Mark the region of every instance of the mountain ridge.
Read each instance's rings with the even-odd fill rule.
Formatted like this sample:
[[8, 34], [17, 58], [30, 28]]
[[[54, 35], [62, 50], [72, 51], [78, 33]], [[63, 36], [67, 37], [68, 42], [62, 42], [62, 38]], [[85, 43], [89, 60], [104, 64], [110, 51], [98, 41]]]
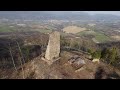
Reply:
[[53, 19], [62, 20], [116, 20], [120, 19], [120, 16], [109, 14], [99, 14], [91, 15], [85, 12], [68, 11], [0, 11], [0, 17], [1, 19], [4, 18], [12, 20], [16, 19], [29, 20], [29, 19], [32, 20], [30, 19], [35, 20], [49, 20]]

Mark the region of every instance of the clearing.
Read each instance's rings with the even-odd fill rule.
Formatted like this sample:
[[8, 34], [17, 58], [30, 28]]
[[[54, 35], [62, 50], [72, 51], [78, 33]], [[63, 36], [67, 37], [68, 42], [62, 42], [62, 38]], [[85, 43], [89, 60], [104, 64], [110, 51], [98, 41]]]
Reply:
[[74, 34], [78, 33], [82, 31], [85, 31], [86, 29], [87, 28], [83, 28], [75, 26], [69, 26], [64, 28], [63, 27], [63, 32], [67, 33], [71, 33]]
[[116, 35], [115, 36], [111, 36], [112, 38], [119, 41], [120, 40], [120, 36]]

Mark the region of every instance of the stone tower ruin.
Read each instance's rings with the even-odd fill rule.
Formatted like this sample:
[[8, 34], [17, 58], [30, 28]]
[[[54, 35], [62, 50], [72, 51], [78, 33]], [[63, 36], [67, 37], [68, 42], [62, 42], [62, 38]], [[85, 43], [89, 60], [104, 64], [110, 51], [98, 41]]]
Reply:
[[47, 47], [45, 55], [45, 59], [48, 63], [49, 61], [49, 64], [51, 64], [59, 58], [60, 50], [60, 33], [56, 31], [55, 31], [51, 33], [50, 32], [48, 46]]

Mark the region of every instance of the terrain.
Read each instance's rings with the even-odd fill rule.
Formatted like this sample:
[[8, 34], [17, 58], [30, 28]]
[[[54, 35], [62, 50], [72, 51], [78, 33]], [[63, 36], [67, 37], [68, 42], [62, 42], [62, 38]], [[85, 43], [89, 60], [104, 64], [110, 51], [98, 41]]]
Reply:
[[[92, 60], [90, 57], [91, 55], [85, 51], [73, 48], [74, 49], [66, 48], [65, 46], [61, 45], [61, 47], [60, 60], [59, 60], [55, 62], [51, 65], [49, 65], [44, 61], [43, 61], [41, 57], [44, 56], [48, 40], [48, 34], [46, 34], [38, 32], [19, 32], [15, 38], [14, 33], [11, 33], [7, 34], [8, 36], [1, 37], [0, 41], [1, 49], [2, 50], [0, 56], [1, 54], [0, 78], [3, 79], [119, 79], [120, 73], [119, 69], [118, 69], [111, 65], [109, 65], [101, 61], [99, 63], [95, 62], [92, 62]], [[81, 66], [82, 65], [78, 66], [70, 64], [69, 61], [69, 60], [74, 57], [79, 57], [85, 61], [85, 64]], [[24, 59], [21, 58], [21, 53], [20, 53], [14, 38], [19, 42], [20, 48], [21, 48]], [[9, 42], [10, 44], [12, 49], [11, 49], [13, 57], [15, 61], [14, 64], [11, 58], [10, 52]], [[72, 37], [67, 37], [65, 38], [68, 39]], [[62, 42], [61, 40], [61, 44], [64, 44]], [[79, 39], [77, 38], [79, 41], [80, 39], [79, 37]], [[8, 38], [9, 36], [9, 40]], [[14, 65], [15, 63], [15, 67]]]
[[[1, 69], [1, 73], [0, 78], [3, 79], [120, 79], [120, 71], [117, 69], [111, 66], [101, 62], [99, 63], [94, 63], [90, 60], [86, 58], [82, 55], [82, 53], [74, 52], [62, 51], [60, 60], [59, 60], [55, 62], [51, 65], [49, 66], [46, 62], [42, 60], [40, 56], [37, 57], [28, 62], [21, 66], [18, 66], [16, 71], [15, 68], [11, 68], [4, 70]], [[68, 62], [70, 58], [74, 57], [76, 54], [77, 53], [77, 55], [83, 59], [84, 59], [86, 64], [81, 67], [82, 66], [74, 66], [72, 65]], [[23, 67], [23, 71], [22, 69]]]
[[[0, 12], [0, 78], [3, 79], [120, 79], [120, 27], [120, 23], [119, 16], [111, 15], [90, 15], [86, 13], [82, 12], [81, 13], [75, 12], [61, 12], [55, 13], [44, 11], [46, 12], [14, 12]], [[61, 35], [60, 40], [60, 59], [55, 62], [51, 65], [49, 65], [41, 59], [43, 58], [48, 44], [49, 34], [54, 31], [58, 31]], [[77, 60], [81, 60], [80, 64], [77, 65], [73, 63], [77, 62]], [[100, 61], [98, 62], [93, 62], [94, 58]], [[76, 60], [74, 62], [72, 60]]]

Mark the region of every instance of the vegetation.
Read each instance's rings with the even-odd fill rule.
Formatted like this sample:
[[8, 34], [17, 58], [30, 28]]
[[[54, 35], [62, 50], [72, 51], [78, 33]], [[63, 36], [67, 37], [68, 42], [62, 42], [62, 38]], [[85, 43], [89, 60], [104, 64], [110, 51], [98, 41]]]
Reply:
[[10, 32], [15, 31], [13, 29], [7, 26], [0, 26], [0, 32]]
[[101, 57], [101, 51], [97, 51], [99, 50], [96, 51], [93, 53], [92, 54], [93, 59], [100, 59]]
[[[31, 60], [38, 58], [38, 56], [44, 56], [44, 53], [46, 49], [46, 47], [48, 43], [48, 37], [47, 33], [51, 33], [53, 30], [60, 31], [61, 35], [61, 49], [62, 49], [60, 54], [61, 56], [61, 60], [56, 66], [61, 64], [64, 68], [61, 68], [61, 72], [66, 71], [60, 75], [64, 76], [69, 77], [69, 74], [65, 72], [70, 71], [69, 66], [69, 65], [66, 67], [66, 62], [68, 62], [69, 58], [73, 55], [73, 57], [77, 55], [79, 56], [80, 55], [82, 60], [87, 60], [87, 59], [91, 60], [91, 55], [93, 59], [99, 59], [103, 62], [106, 63], [104, 67], [107, 67], [107, 64], [111, 65], [120, 69], [120, 43], [119, 39], [120, 33], [120, 22], [119, 17], [111, 16], [107, 15], [96, 15], [90, 16], [86, 14], [79, 14], [67, 13], [63, 12], [59, 15], [54, 13], [55, 14], [40, 13], [36, 13], [36, 15], [30, 14], [31, 13], [25, 15], [24, 11], [23, 14], [16, 12], [16, 14], [10, 12], [6, 13], [1, 11], [0, 16], [0, 68], [0, 78], [2, 77], [2, 73], [4, 73], [4, 71], [8, 69], [9, 70], [5, 73], [12, 76], [9, 72], [13, 73], [12, 72], [12, 70], [16, 70], [18, 72], [22, 71], [23, 73], [23, 78], [25, 78], [24, 71], [24, 70], [29, 71], [26, 67], [27, 62], [31, 61], [32, 62]], [[46, 66], [42, 63], [38, 63], [39, 61], [41, 62], [40, 57], [37, 62], [37, 59], [35, 65], [40, 65], [42, 73], [43, 72], [45, 71], [42, 69], [46, 69]], [[96, 67], [92, 66], [91, 65], [94, 64], [90, 61], [91, 64], [89, 68], [89, 64], [86, 64], [87, 67], [86, 70], [92, 73]], [[98, 68], [98, 75], [102, 75], [100, 73], [104, 71], [103, 68]], [[31, 72], [32, 70], [32, 63], [30, 67], [29, 68]], [[47, 79], [48, 78], [52, 76], [46, 75]], [[54, 73], [55, 70], [53, 70], [53, 74], [56, 75], [56, 72]], [[81, 75], [89, 75], [84, 73], [85, 74], [78, 74]], [[71, 77], [75, 74], [72, 72]], [[65, 67], [69, 69], [68, 70], [66, 69], [65, 71]], [[37, 70], [38, 73], [41, 70]], [[19, 73], [17, 73], [17, 76], [19, 76]], [[58, 69], [57, 71], [59, 71], [59, 67]], [[64, 16], [62, 16], [63, 14], [64, 13]], [[47, 74], [49, 73], [44, 72]], [[73, 50], [74, 54], [72, 52]], [[114, 42], [117, 41], [119, 42]], [[47, 71], [49, 70], [44, 70]]]
[[[37, 45], [28, 45], [24, 46], [23, 39], [21, 39], [18, 37], [16, 37], [15, 41], [12, 36], [11, 39], [5, 38], [0, 38], [0, 68], [6, 67], [4, 68], [9, 68], [13, 67], [13, 63], [14, 64], [14, 68], [15, 67], [20, 65], [21, 62], [21, 64], [25, 63], [38, 56], [41, 54], [41, 46]], [[17, 44], [16, 42], [17, 40]]]
[[49, 33], [53, 31], [49, 29], [41, 29], [39, 30], [35, 30], [38, 31], [42, 33]]
[[91, 35], [93, 37], [99, 42], [104, 43], [102, 42], [110, 41], [110, 38], [104, 34], [96, 31], [83, 31], [79, 33], [76, 35], [85, 36], [87, 37]]
[[118, 51], [119, 49], [115, 47], [110, 47], [112, 48], [105, 48], [102, 52], [102, 57], [100, 57], [104, 59], [104, 61], [105, 61], [109, 64], [115, 65], [116, 66], [118, 62], [120, 56], [119, 55]]
[[119, 62], [120, 64], [120, 49], [119, 47], [120, 43], [115, 43], [117, 44], [113, 43], [108, 44], [110, 43], [105, 44], [107, 43], [103, 44], [93, 45], [93, 43], [89, 41], [89, 42], [85, 40], [80, 41], [80, 44], [78, 40], [74, 39], [69, 39], [65, 37], [62, 36], [61, 39], [61, 47], [69, 47], [69, 51], [70, 49], [74, 50], [78, 50], [77, 51], [81, 50], [85, 52], [89, 52], [87, 53], [91, 54], [92, 58], [95, 59], [99, 59], [103, 61], [103, 62], [114, 66], [118, 68], [119, 66], [120, 68]]

